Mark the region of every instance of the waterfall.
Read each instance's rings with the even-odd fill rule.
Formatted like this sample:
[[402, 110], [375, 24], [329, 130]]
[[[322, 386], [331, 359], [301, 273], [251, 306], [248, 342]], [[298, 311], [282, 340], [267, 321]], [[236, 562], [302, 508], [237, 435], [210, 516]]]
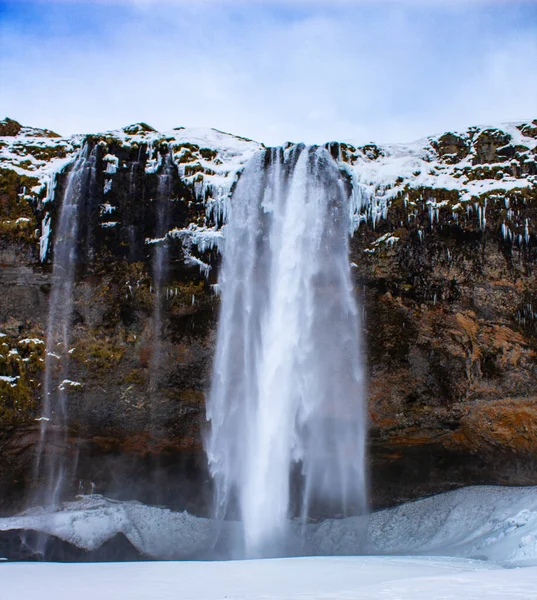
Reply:
[[77, 248], [79, 244], [81, 209], [89, 196], [89, 186], [95, 181], [97, 146], [91, 149], [86, 143], [80, 151], [69, 173], [56, 227], [53, 260], [52, 287], [50, 292], [44, 372], [40, 438], [37, 448], [37, 458], [35, 468], [35, 478], [39, 489], [33, 501], [54, 506], [59, 504], [65, 478], [74, 468], [74, 460], [68, 446], [68, 388], [74, 383], [69, 380], [70, 344], [72, 327], [73, 297], [77, 263]]
[[237, 554], [250, 557], [282, 555], [291, 552], [291, 532], [302, 531], [291, 519], [299, 519], [304, 525], [312, 519], [353, 515], [366, 511], [365, 450], [365, 397], [359, 315], [351, 281], [348, 243], [350, 227], [349, 196], [340, 170], [326, 148], [298, 146], [268, 149], [256, 154], [247, 165], [231, 198], [220, 281], [222, 301], [211, 392], [207, 404], [207, 419], [211, 423], [205, 446], [215, 486], [216, 518], [239, 518], [244, 533]]
[[154, 244], [154, 251], [152, 261], [152, 277], [154, 292], [154, 303], [152, 325], [152, 350], [150, 364], [149, 390], [151, 397], [156, 392], [159, 379], [159, 372], [162, 361], [162, 311], [164, 298], [163, 293], [163, 285], [167, 278], [169, 263], [168, 241], [166, 235], [169, 229], [170, 213], [170, 208], [173, 180], [176, 169], [173, 159], [173, 155], [170, 149], [164, 160], [162, 168], [158, 175], [158, 180], [156, 202], [156, 220], [154, 236], [159, 241]]

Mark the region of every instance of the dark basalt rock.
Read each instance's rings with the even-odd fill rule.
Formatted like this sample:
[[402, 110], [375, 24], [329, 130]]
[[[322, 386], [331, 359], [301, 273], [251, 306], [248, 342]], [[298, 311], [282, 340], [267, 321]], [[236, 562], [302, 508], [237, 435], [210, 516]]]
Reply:
[[0, 121], [0, 136], [14, 136], [18, 135], [22, 128], [22, 125], [16, 121], [9, 118], [5, 118], [4, 120]]
[[472, 161], [474, 165], [486, 163], [502, 162], [507, 158], [514, 156], [514, 149], [508, 146], [511, 140], [510, 136], [501, 131], [492, 129], [481, 131], [474, 143], [476, 154]]
[[447, 163], [452, 164], [459, 162], [468, 156], [470, 148], [469, 141], [462, 136], [452, 133], [446, 133], [440, 137], [436, 143], [433, 143], [433, 147], [437, 150], [440, 158]]

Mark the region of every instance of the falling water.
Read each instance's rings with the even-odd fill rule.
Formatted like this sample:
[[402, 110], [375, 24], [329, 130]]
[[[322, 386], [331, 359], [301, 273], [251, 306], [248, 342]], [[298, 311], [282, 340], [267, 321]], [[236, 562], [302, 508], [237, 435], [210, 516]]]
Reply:
[[55, 234], [52, 288], [50, 292], [46, 348], [40, 439], [37, 449], [35, 477], [44, 480], [34, 501], [55, 506], [59, 503], [63, 485], [66, 476], [73, 466], [67, 446], [68, 420], [68, 402], [70, 345], [73, 308], [73, 291], [77, 261], [77, 250], [81, 207], [88, 196], [88, 187], [95, 178], [97, 147], [91, 149], [86, 143], [80, 151], [68, 176]]
[[216, 517], [239, 518], [243, 525], [243, 538], [239, 552], [251, 557], [290, 553], [291, 519], [297, 516], [303, 524], [314, 518], [347, 516], [362, 513], [366, 507], [364, 383], [359, 316], [351, 282], [348, 248], [350, 226], [347, 189], [337, 165], [325, 148], [297, 146], [286, 150], [279, 148], [259, 152], [247, 165], [233, 194], [225, 237], [225, 248], [220, 282], [222, 304], [211, 393], [206, 413], [211, 425], [206, 447], [216, 490]]
[[[126, 228], [128, 238], [129, 262], [135, 262], [137, 257], [136, 236], [136, 226], [132, 221], [132, 217], [128, 220], [131, 222]], [[133, 199], [137, 197], [137, 168], [139, 161], [139, 157], [137, 161], [132, 163], [130, 167], [128, 181], [128, 197]]]
[[155, 238], [160, 240], [154, 246], [154, 251], [152, 263], [154, 296], [154, 304], [152, 324], [152, 350], [150, 366], [149, 391], [151, 395], [155, 393], [159, 379], [159, 372], [162, 362], [162, 330], [163, 285], [167, 277], [169, 252], [166, 234], [169, 228], [171, 195], [172, 191], [173, 177], [176, 171], [171, 150], [166, 156], [161, 170], [158, 176], [158, 181], [156, 203], [156, 217]]

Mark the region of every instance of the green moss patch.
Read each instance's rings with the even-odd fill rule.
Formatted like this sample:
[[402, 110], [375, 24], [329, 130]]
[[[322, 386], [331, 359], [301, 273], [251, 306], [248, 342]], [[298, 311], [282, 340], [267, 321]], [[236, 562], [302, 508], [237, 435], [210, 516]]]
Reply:
[[40, 383], [44, 366], [45, 344], [39, 342], [39, 338], [19, 339], [17, 337], [5, 336], [0, 338], [0, 426], [14, 425], [30, 421], [35, 418], [39, 408], [39, 395]]

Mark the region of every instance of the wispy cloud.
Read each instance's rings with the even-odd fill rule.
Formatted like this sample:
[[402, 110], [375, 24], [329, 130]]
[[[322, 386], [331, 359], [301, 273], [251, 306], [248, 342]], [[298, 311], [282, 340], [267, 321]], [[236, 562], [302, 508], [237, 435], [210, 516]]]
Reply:
[[143, 119], [161, 130], [182, 125], [214, 126], [273, 144], [289, 139], [316, 142], [332, 139], [403, 141], [450, 128], [460, 128], [476, 123], [537, 117], [537, 5], [529, 3], [458, 2], [449, 4], [400, 1], [382, 2], [339, 0], [335, 2], [271, 2], [252, 0], [248, 3], [202, 0], [195, 2], [157, 0], [112, 0], [107, 3], [48, 0], [46, 7], [34, 2], [3, 2], [0, 75], [4, 82], [0, 110], [24, 122], [55, 128], [64, 133], [103, 130]]

